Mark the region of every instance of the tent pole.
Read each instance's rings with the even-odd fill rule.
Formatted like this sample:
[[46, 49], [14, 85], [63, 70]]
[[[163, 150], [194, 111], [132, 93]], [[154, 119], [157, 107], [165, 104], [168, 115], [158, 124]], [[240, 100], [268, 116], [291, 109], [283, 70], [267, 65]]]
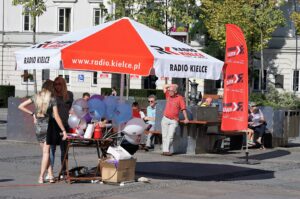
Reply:
[[[120, 102], [123, 102], [124, 90], [124, 76], [126, 75], [122, 74], [121, 75], [120, 90]], [[121, 136], [121, 132], [122, 128], [121, 129], [121, 124], [119, 124], [118, 127], [118, 136]], [[119, 141], [118, 145], [122, 144], [121, 143], [121, 141]]]
[[127, 75], [126, 76], [126, 100], [130, 99], [129, 98], [130, 83], [130, 74], [129, 74]]
[[120, 101], [123, 101], [124, 91], [124, 74], [121, 74], [120, 90]]
[[186, 82], [185, 80], [185, 89], [186, 87], [185, 94], [185, 98], [186, 106], [190, 105], [189, 104], [189, 78], [185, 78]]

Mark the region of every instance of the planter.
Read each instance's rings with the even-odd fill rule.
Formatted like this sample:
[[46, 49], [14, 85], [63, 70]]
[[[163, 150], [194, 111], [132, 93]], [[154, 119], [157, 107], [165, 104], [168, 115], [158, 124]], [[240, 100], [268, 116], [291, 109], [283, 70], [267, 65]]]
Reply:
[[7, 108], [8, 106], [8, 97], [15, 96], [15, 86], [1, 85], [0, 86], [0, 108]]
[[271, 107], [260, 107], [265, 117], [267, 124], [267, 128], [272, 134], [272, 145], [273, 147], [282, 146], [287, 146], [288, 144], [288, 139], [296, 137], [300, 136], [299, 135], [299, 126], [300, 114], [300, 110], [277, 109], [275, 109]]
[[[7, 139], [10, 140], [14, 140], [30, 142], [36, 142], [36, 138], [35, 131], [33, 123], [33, 117], [29, 114], [25, 113], [18, 109], [19, 104], [24, 101], [28, 99], [26, 98], [19, 98], [9, 97], [8, 100], [8, 105], [7, 126]], [[34, 108], [33, 104], [29, 105], [29, 109], [33, 110]]]

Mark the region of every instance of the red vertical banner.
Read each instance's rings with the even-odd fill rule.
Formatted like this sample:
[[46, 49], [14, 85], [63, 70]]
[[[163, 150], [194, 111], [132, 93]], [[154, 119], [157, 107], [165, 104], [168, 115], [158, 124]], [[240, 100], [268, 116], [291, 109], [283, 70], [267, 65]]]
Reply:
[[226, 132], [227, 131], [231, 131], [246, 130], [248, 125], [248, 54], [246, 42], [242, 30], [237, 26], [233, 24], [226, 24], [226, 48], [224, 74], [224, 85], [223, 108], [221, 130]]

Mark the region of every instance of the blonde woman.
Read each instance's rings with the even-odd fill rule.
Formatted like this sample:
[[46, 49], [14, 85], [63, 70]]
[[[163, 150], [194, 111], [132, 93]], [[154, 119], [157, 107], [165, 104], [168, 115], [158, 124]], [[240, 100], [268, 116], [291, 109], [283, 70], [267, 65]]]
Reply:
[[[40, 144], [42, 151], [42, 157], [40, 175], [37, 183], [44, 183], [44, 175], [46, 171], [49, 166], [50, 146], [46, 143], [47, 131], [48, 127], [49, 117], [53, 115], [63, 134], [64, 141], [67, 137], [67, 134], [58, 113], [57, 104], [55, 98], [53, 98], [51, 92], [43, 87], [42, 90], [37, 94], [20, 104], [18, 108], [23, 111], [31, 115], [32, 115], [35, 126], [36, 135], [37, 139]], [[49, 180], [52, 184], [54, 182], [53, 171], [50, 165], [50, 169], [48, 169]], [[32, 103], [36, 106], [34, 112], [30, 111], [27, 106]]]

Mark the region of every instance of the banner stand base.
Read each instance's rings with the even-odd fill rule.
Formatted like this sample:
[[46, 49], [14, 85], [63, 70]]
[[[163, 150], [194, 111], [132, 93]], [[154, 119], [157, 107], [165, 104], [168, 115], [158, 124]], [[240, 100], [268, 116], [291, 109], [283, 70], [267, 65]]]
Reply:
[[248, 138], [247, 131], [245, 131], [246, 143], [245, 159], [244, 160], [236, 161], [238, 162], [234, 162], [232, 163], [239, 164], [244, 164], [253, 165], [260, 164], [260, 161], [256, 160], [249, 160], [249, 156], [248, 143]]
[[237, 161], [238, 162], [234, 162], [232, 163], [239, 164], [244, 164], [253, 165], [260, 164], [260, 161], [256, 160], [249, 160], [249, 156], [248, 158], [249, 154], [249, 153], [250, 152], [246, 151], [245, 160]]

